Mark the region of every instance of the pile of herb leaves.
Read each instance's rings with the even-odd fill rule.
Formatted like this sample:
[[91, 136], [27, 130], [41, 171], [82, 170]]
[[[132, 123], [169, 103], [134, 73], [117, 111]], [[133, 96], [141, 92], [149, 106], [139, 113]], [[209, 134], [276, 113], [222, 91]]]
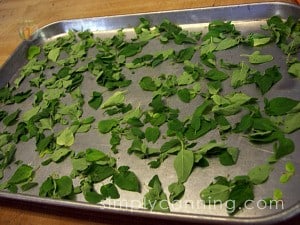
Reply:
[[[0, 125], [0, 168], [1, 190], [6, 189], [11, 192], [27, 191], [33, 188], [39, 188], [39, 196], [60, 199], [76, 199], [75, 195], [82, 194], [87, 202], [93, 203], [120, 198], [120, 191], [142, 192], [140, 171], [131, 170], [128, 165], [119, 165], [120, 152], [125, 152], [123, 142], [129, 143], [127, 152], [132, 160], [145, 159], [145, 166], [154, 173], [148, 185], [144, 200], [144, 207], [152, 210], [169, 212], [172, 204], [183, 198], [185, 191], [185, 184], [195, 170], [209, 166], [211, 160], [217, 159], [222, 166], [235, 166], [243, 149], [227, 144], [229, 135], [238, 135], [257, 145], [273, 144], [273, 155], [261, 165], [257, 165], [248, 172], [232, 178], [217, 175], [209, 186], [199, 192], [204, 204], [235, 202], [234, 206], [227, 203], [227, 211], [231, 216], [241, 209], [246, 201], [254, 199], [255, 186], [266, 182], [276, 162], [294, 151], [296, 146], [289, 134], [297, 131], [300, 127], [300, 100], [284, 96], [268, 97], [268, 93], [286, 76], [299, 84], [300, 70], [299, 52], [300, 44], [300, 21], [290, 17], [286, 21], [275, 15], [267, 20], [261, 33], [242, 34], [230, 21], [212, 21], [205, 33], [186, 30], [166, 19], [154, 27], [146, 18], [141, 18], [139, 25], [134, 28], [135, 38], [129, 40], [121, 29], [110, 38], [99, 38], [88, 30], [80, 32], [70, 31], [66, 35], [41, 45], [30, 45], [27, 54], [28, 63], [20, 70], [19, 76], [11, 83], [0, 88]], [[168, 185], [168, 192], [163, 189], [165, 181], [155, 173], [167, 158], [171, 158], [177, 179]], [[41, 167], [67, 162], [72, 166], [67, 175], [48, 171], [42, 183], [36, 183], [35, 178]], [[283, 76], [281, 68], [273, 63], [277, 56], [264, 53], [265, 47], [277, 45], [285, 56], [288, 70]], [[14, 157], [16, 151], [29, 151], [24, 154], [36, 154], [42, 159], [40, 165], [29, 165]], [[218, 56], [223, 53], [241, 46], [249, 51], [240, 54], [240, 62], [231, 62]], [[295, 173], [294, 165], [289, 162], [280, 181], [285, 184]], [[78, 143], [90, 134], [94, 136], [92, 144], [84, 147]], [[172, 73], [164, 72], [157, 74], [163, 66], [181, 68]], [[34, 149], [22, 149], [22, 142], [34, 142]], [[244, 91], [246, 87], [254, 88], [258, 94], [254, 97]], [[151, 44], [162, 46], [159, 51], [148, 51]], [[201, 138], [214, 132], [210, 141], [204, 143]], [[109, 140], [105, 146], [98, 143], [98, 139]], [[155, 76], [141, 72], [145, 70], [154, 71]], [[192, 109], [189, 114], [183, 113], [187, 107]], [[264, 70], [255, 66], [265, 64]], [[94, 148], [95, 144], [107, 149]], [[174, 107], [174, 101], [181, 107]], [[230, 93], [227, 86], [231, 86]]]

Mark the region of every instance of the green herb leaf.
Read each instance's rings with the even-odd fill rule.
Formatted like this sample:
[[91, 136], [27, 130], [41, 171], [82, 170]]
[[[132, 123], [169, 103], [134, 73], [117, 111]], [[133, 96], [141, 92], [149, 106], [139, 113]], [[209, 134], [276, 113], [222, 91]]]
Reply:
[[27, 53], [27, 59], [30, 60], [34, 57], [38, 55], [39, 55], [40, 51], [41, 53], [41, 49], [40, 47], [35, 45], [31, 45], [28, 50]]
[[268, 178], [271, 171], [272, 171], [272, 167], [268, 164], [262, 164], [264, 165], [260, 165], [253, 168], [248, 172], [248, 175], [253, 184], [261, 184], [265, 182]]
[[240, 56], [245, 56], [249, 58], [249, 62], [252, 64], [260, 64], [268, 62], [273, 60], [273, 56], [271, 55], [263, 55], [259, 52], [261, 51], [256, 51], [254, 52], [250, 55], [243, 54]]
[[60, 54], [60, 48], [54, 48], [50, 50], [48, 54], [48, 59], [54, 62], [56, 62]]
[[283, 137], [280, 137], [278, 140], [278, 141], [279, 142], [274, 144], [274, 148], [275, 158], [278, 159], [283, 157], [293, 152], [295, 147], [294, 143], [291, 139]]
[[227, 79], [228, 77], [228, 75], [224, 72], [216, 69], [212, 69], [208, 71], [205, 75], [206, 78], [210, 80], [217, 81], [222, 81]]
[[169, 212], [170, 211], [166, 194], [164, 193], [162, 188], [161, 183], [157, 175], [155, 175], [150, 181], [148, 185], [151, 188], [148, 193], [145, 194], [144, 199], [144, 207], [151, 210], [152, 211]]
[[56, 139], [56, 143], [59, 145], [68, 147], [73, 145], [73, 144], [75, 140], [73, 132], [69, 129], [71, 128], [68, 128], [64, 129]]
[[3, 118], [3, 124], [6, 126], [10, 126], [14, 125], [17, 121], [17, 119], [21, 111], [19, 108], [18, 110], [8, 115]]
[[299, 78], [300, 76], [300, 62], [296, 63], [295, 63], [290, 66], [288, 70], [288, 74], [289, 72], [290, 74]]
[[145, 136], [148, 142], [150, 142], [155, 143], [158, 139], [160, 135], [160, 131], [158, 127], [147, 127], [145, 131]]
[[71, 151], [70, 149], [66, 148], [59, 148], [58, 150], [54, 151], [54, 152], [51, 156], [51, 160], [55, 162], [59, 162], [65, 158]]
[[113, 95], [108, 98], [101, 106], [101, 109], [105, 109], [110, 107], [119, 105], [124, 103], [125, 97], [124, 93], [126, 92], [123, 91], [116, 91]]
[[283, 131], [286, 133], [292, 133], [294, 131], [299, 129], [300, 127], [300, 112], [296, 113], [288, 114], [285, 118], [283, 122]]
[[169, 185], [168, 189], [170, 194], [169, 198], [171, 203], [175, 202], [175, 201], [180, 199], [183, 195], [185, 191], [185, 186], [181, 183], [176, 182], [178, 183], [173, 183]]
[[100, 151], [96, 149], [88, 148], [86, 151], [86, 159], [88, 162], [92, 162], [100, 160], [107, 157], [106, 154], [101, 151]]
[[182, 149], [177, 155], [175, 158], [174, 162], [174, 166], [178, 179], [179, 182], [183, 183], [187, 180], [189, 176], [192, 171], [194, 163], [194, 155], [192, 151]]
[[279, 71], [277, 66], [273, 66], [273, 67], [266, 69], [265, 74], [263, 75], [258, 74], [260, 73], [256, 73], [254, 76], [254, 81], [259, 88], [262, 94], [264, 94], [268, 92], [272, 86], [280, 80], [281, 80], [282, 76], [280, 72]]
[[140, 87], [145, 91], [156, 91], [157, 89], [155, 81], [150, 77], [148, 76], [146, 76], [142, 78], [139, 83]]
[[247, 182], [240, 182], [234, 186], [230, 192], [227, 204], [227, 210], [228, 214], [232, 215], [237, 212], [237, 210], [244, 206], [245, 202], [249, 200], [253, 200], [254, 198], [253, 186], [251, 183]]
[[100, 133], [104, 134], [109, 132], [120, 123], [118, 121], [117, 119], [106, 119], [108, 120], [103, 120], [98, 123], [98, 129]]
[[128, 169], [130, 168], [126, 166], [122, 166], [118, 168], [118, 173], [115, 173], [113, 176], [113, 182], [120, 188], [124, 190], [126, 190], [136, 192], [140, 192], [140, 183], [137, 177], [133, 172]]
[[56, 189], [55, 191], [57, 196], [58, 195], [61, 198], [71, 195], [73, 191], [73, 184], [72, 179], [68, 176], [62, 176], [61, 178], [57, 179], [55, 179]]
[[290, 111], [296, 106], [300, 103], [299, 101], [285, 97], [276, 97], [278, 98], [274, 98], [269, 101], [265, 101], [265, 111], [268, 115], [273, 116], [277, 116], [286, 114]]
[[247, 64], [241, 63], [241, 65], [239, 69], [234, 70], [231, 76], [231, 86], [235, 88], [242, 86], [244, 84], [248, 83], [247, 79], [248, 77], [249, 66]]
[[291, 162], [287, 162], [285, 165], [285, 170], [286, 170], [280, 177], [280, 182], [283, 183], [287, 183], [290, 179], [295, 173], [295, 167], [293, 163]]
[[120, 195], [115, 185], [111, 183], [107, 184], [106, 184], [102, 186], [101, 185], [100, 191], [102, 195], [106, 198], [117, 199], [121, 196]]
[[209, 185], [207, 188], [203, 189], [200, 193], [200, 197], [204, 202], [206, 204], [218, 204], [226, 202], [228, 200], [230, 192], [230, 187], [228, 186], [223, 185], [219, 184], [211, 184], [213, 185]]
[[8, 184], [19, 184], [26, 181], [32, 177], [33, 173], [33, 169], [32, 167], [25, 164], [21, 164], [23, 165], [19, 166], [12, 176], [10, 178], [8, 181]]
[[103, 99], [102, 94], [100, 92], [94, 91], [93, 94], [92, 98], [88, 101], [89, 106], [96, 110], [99, 108], [102, 103]]
[[233, 47], [239, 44], [239, 41], [236, 39], [230, 38], [226, 38], [222, 40], [221, 39], [221, 43], [220, 41], [217, 47], [216, 50], [217, 51], [228, 49]]

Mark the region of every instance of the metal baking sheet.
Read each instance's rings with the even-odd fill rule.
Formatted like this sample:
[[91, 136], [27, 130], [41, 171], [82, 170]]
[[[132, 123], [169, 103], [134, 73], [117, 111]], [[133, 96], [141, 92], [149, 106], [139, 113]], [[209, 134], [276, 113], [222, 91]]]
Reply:
[[[294, 152], [278, 162], [266, 183], [255, 187], [255, 200], [248, 208], [241, 211], [233, 217], [229, 217], [226, 212], [225, 206], [216, 205], [212, 206], [204, 205], [199, 196], [199, 192], [211, 182], [215, 176], [221, 175], [233, 177], [237, 175], [246, 174], [249, 169], [264, 162], [272, 153], [272, 149], [267, 147], [249, 145], [249, 142], [241, 137], [232, 137], [225, 141], [233, 146], [238, 146], [241, 150], [237, 165], [229, 167], [222, 166], [216, 161], [211, 161], [210, 166], [204, 169], [198, 168], [194, 170], [186, 184], [186, 191], [182, 200], [175, 204], [170, 204], [171, 213], [152, 212], [142, 208], [143, 195], [147, 192], [147, 184], [154, 174], [158, 174], [162, 182], [164, 190], [168, 195], [168, 185], [176, 180], [176, 174], [173, 168], [173, 158], [169, 157], [158, 170], [150, 169], [147, 164], [150, 160], [140, 160], [136, 156], [126, 154], [130, 143], [123, 143], [120, 149], [125, 148], [116, 156], [119, 165], [128, 165], [137, 175], [141, 181], [142, 187], [142, 194], [121, 191], [121, 198], [116, 201], [107, 200], [95, 205], [86, 203], [83, 197], [79, 196], [75, 201], [71, 201], [43, 198], [38, 197], [38, 187], [25, 193], [14, 194], [4, 191], [0, 192], [0, 198], [4, 199], [19, 200], [27, 202], [60, 207], [65, 207], [140, 216], [202, 222], [221, 223], [254, 223], [261, 224], [273, 222], [279, 222], [298, 215], [300, 211], [300, 194], [299, 190], [300, 168], [299, 131], [289, 136], [294, 140], [296, 147]], [[278, 15], [284, 18], [289, 16], [300, 17], [300, 7], [291, 4], [279, 3], [260, 3], [256, 4], [238, 5], [222, 7], [202, 8], [128, 15], [68, 20], [56, 22], [41, 28], [36, 39], [29, 41], [24, 41], [16, 50], [0, 70], [0, 87], [17, 77], [20, 69], [26, 62], [26, 52], [29, 46], [33, 44], [41, 45], [67, 33], [69, 29], [78, 30], [90, 30], [100, 37], [110, 37], [119, 29], [123, 28], [128, 39], [134, 34], [133, 27], [138, 25], [140, 16], [149, 19], [153, 25], [157, 25], [166, 18], [188, 30], [199, 31], [206, 31], [208, 23], [216, 19], [232, 21], [243, 34], [260, 31], [260, 26], [266, 23], [266, 19], [274, 15]], [[272, 47], [266, 47], [265, 51], [275, 55], [274, 65], [280, 65], [280, 70], [284, 78], [265, 96], [269, 98], [279, 95], [299, 99], [300, 93], [300, 82], [293, 79], [288, 75], [283, 55], [278, 48]], [[126, 97], [127, 102], [147, 104], [151, 98], [151, 93], [141, 93], [137, 83], [143, 75], [155, 75], [163, 73], [178, 73], [182, 68], [163, 65], [158, 67], [151, 71], [147, 69], [137, 70], [133, 76], [130, 71], [123, 71], [128, 78], [133, 80], [135, 84], [131, 85]], [[110, 152], [107, 138], [100, 137], [98, 132], [96, 128], [88, 136], [77, 134], [79, 141], [71, 147], [76, 151], [92, 147]], [[32, 140], [26, 143], [19, 144], [16, 154], [16, 159], [37, 167], [43, 161], [34, 150], [34, 144]], [[61, 175], [70, 175], [70, 161], [66, 160], [58, 164], [52, 163], [46, 167], [41, 166], [36, 172], [34, 180], [40, 182], [44, 181], [48, 175], [56, 172]], [[259, 200], [271, 195], [274, 187], [280, 188], [284, 194], [284, 206], [263, 209], [257, 204]], [[287, 184], [280, 184], [279, 177], [284, 170], [284, 166], [287, 161], [294, 162], [297, 172]], [[233, 62], [239, 62], [241, 52], [245, 53], [248, 49], [241, 47], [229, 50], [217, 55]], [[90, 96], [93, 90], [101, 90], [93, 80], [86, 80], [83, 85], [82, 91], [85, 96]], [[151, 45], [145, 47], [141, 54], [159, 51], [160, 46], [153, 41]], [[200, 139], [203, 144], [215, 138], [216, 133], [212, 132]], [[28, 103], [20, 106], [13, 105], [5, 109], [13, 112], [17, 107], [27, 110], [30, 106]], [[86, 112], [93, 114], [97, 121], [101, 120], [101, 114], [96, 114], [85, 106]], [[255, 96], [258, 90], [246, 87], [247, 89], [240, 89]], [[14, 164], [4, 172], [6, 178], [15, 170]], [[184, 113], [191, 113], [197, 104], [187, 109], [181, 108]], [[170, 104], [177, 105], [176, 101], [170, 100]], [[167, 48], [179, 48], [171, 44]], [[265, 66], [258, 67], [263, 71]], [[108, 98], [108, 92], [103, 97]]]

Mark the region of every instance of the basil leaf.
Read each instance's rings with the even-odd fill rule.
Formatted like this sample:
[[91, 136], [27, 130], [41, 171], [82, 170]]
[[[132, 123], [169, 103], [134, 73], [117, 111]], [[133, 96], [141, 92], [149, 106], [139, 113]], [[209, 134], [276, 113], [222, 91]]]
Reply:
[[30, 97], [32, 93], [31, 94], [31, 90], [29, 90], [25, 92], [21, 92], [13, 96], [13, 101], [16, 103], [20, 103], [24, 101], [29, 97]]
[[281, 73], [279, 71], [277, 66], [273, 66], [273, 67], [266, 69], [264, 75], [259, 75], [261, 74], [257, 73], [254, 75], [254, 81], [259, 88], [262, 94], [264, 94], [268, 92], [272, 86], [278, 82], [282, 77]]
[[117, 185], [120, 188], [124, 190], [136, 192], [140, 192], [140, 183], [137, 177], [133, 172], [129, 170], [129, 167], [123, 166], [122, 166], [118, 168], [118, 173], [115, 173], [113, 176], [113, 183]]
[[157, 89], [155, 81], [150, 77], [148, 76], [146, 76], [142, 78], [139, 83], [140, 87], [145, 91], [156, 91]]
[[239, 152], [238, 148], [227, 148], [227, 150], [220, 154], [219, 157], [220, 163], [225, 166], [228, 166], [236, 164], [238, 158]]
[[196, 51], [194, 47], [187, 47], [189, 48], [181, 49], [178, 53], [178, 55], [177, 53], [175, 57], [176, 62], [181, 63], [187, 60], [191, 60], [194, 55], [194, 54]]
[[48, 54], [48, 59], [54, 62], [56, 62], [60, 54], [60, 48], [54, 48], [50, 50]]
[[18, 184], [26, 181], [32, 177], [33, 173], [33, 169], [32, 167], [25, 164], [21, 164], [23, 165], [19, 166], [12, 176], [10, 178], [8, 181], [8, 184]]
[[21, 111], [19, 108], [18, 110], [8, 115], [3, 118], [3, 124], [6, 126], [10, 126], [14, 125], [17, 121], [17, 119]]
[[35, 45], [31, 45], [28, 50], [27, 53], [27, 59], [30, 60], [36, 56], [40, 54], [41, 50], [41, 49], [40, 47]]
[[300, 127], [300, 112], [297, 113], [289, 114], [284, 118], [283, 125], [283, 131], [286, 133], [292, 133], [294, 131], [299, 129]]
[[68, 128], [64, 129], [56, 139], [56, 143], [59, 145], [68, 147], [73, 145], [73, 144], [75, 140], [73, 132], [69, 129], [71, 128]]
[[150, 142], [155, 143], [158, 139], [160, 135], [160, 131], [158, 127], [147, 127], [145, 131], [145, 137], [149, 143]]
[[106, 198], [117, 199], [121, 196], [120, 195], [115, 185], [111, 183], [101, 186], [100, 191], [103, 197], [104, 196]]
[[293, 63], [288, 69], [288, 73], [289, 73], [294, 76], [299, 77], [300, 77], [300, 62], [296, 63]]
[[208, 80], [218, 81], [222, 81], [227, 79], [228, 77], [228, 75], [224, 72], [216, 69], [212, 69], [210, 70], [205, 74], [205, 78], [210, 79]]
[[189, 176], [192, 171], [194, 163], [194, 155], [192, 151], [182, 149], [177, 155], [175, 158], [174, 162], [174, 166], [178, 179], [179, 182], [183, 183], [187, 180]]
[[248, 175], [252, 183], [258, 185], [256, 184], [261, 184], [265, 182], [268, 178], [271, 171], [272, 171], [272, 167], [268, 164], [262, 164], [264, 165], [260, 165], [253, 168], [248, 172]]
[[206, 204], [218, 204], [226, 202], [228, 200], [230, 192], [230, 187], [228, 186], [223, 185], [219, 184], [211, 184], [213, 185], [209, 185], [207, 188], [203, 189], [200, 193], [200, 197], [204, 202]]
[[230, 38], [226, 38], [222, 40], [221, 39], [221, 43], [220, 41], [216, 49], [216, 51], [219, 51], [231, 48], [239, 44], [239, 41], [236, 39]]
[[144, 207], [151, 210], [152, 211], [169, 212], [170, 211], [166, 194], [164, 193], [162, 188], [161, 183], [157, 175], [155, 175], [150, 181], [148, 185], [151, 188], [148, 193], [145, 194], [144, 199]]
[[228, 214], [232, 215], [237, 212], [237, 210], [244, 206], [245, 202], [249, 200], [253, 200], [254, 198], [253, 186], [251, 183], [247, 182], [242, 182], [234, 186], [230, 192], [227, 204], [227, 210]]
[[178, 89], [177, 94], [180, 100], [186, 103], [189, 103], [191, 101], [192, 97], [190, 92], [189, 89], [185, 88], [179, 90]]
[[259, 52], [261, 51], [256, 51], [254, 52], [250, 55], [243, 54], [240, 56], [245, 56], [249, 58], [249, 62], [252, 64], [260, 64], [268, 62], [273, 60], [273, 56], [271, 55], [263, 55]]
[[54, 151], [54, 152], [51, 156], [51, 160], [55, 162], [59, 162], [65, 158], [71, 151], [70, 149], [66, 148], [59, 148], [58, 150]]
[[103, 99], [102, 94], [100, 92], [94, 91], [93, 94], [92, 98], [88, 101], [89, 106], [96, 110], [99, 108], [102, 103]]
[[106, 154], [101, 151], [100, 151], [96, 149], [88, 148], [86, 151], [86, 161], [91, 162], [97, 161], [107, 157]]
[[100, 133], [104, 134], [109, 132], [115, 127], [119, 124], [119, 121], [115, 119], [106, 119], [108, 120], [103, 120], [98, 123], [98, 129]]
[[275, 143], [273, 149], [274, 147], [275, 158], [278, 159], [283, 157], [293, 152], [295, 147], [294, 143], [291, 139], [283, 137], [281, 137], [278, 139], [278, 143]]
[[265, 102], [265, 111], [268, 115], [273, 116], [277, 116], [286, 114], [290, 111], [297, 105], [300, 103], [299, 101], [284, 97], [276, 97], [278, 98], [274, 98], [269, 101], [267, 99]]
[[68, 176], [62, 176], [61, 178], [57, 179], [55, 179], [56, 188], [55, 193], [57, 195], [61, 198], [63, 198], [72, 194], [73, 190], [73, 184], [72, 179]]
[[173, 183], [169, 185], [168, 188], [170, 194], [169, 198], [172, 203], [176, 202], [176, 200], [179, 200], [183, 195], [185, 191], [185, 186], [181, 183]]
[[126, 92], [123, 91], [116, 91], [113, 95], [108, 98], [101, 106], [101, 109], [105, 109], [110, 107], [119, 105], [124, 103], [125, 97], [124, 93]]
[[91, 181], [96, 182], [100, 182], [114, 175], [115, 171], [115, 169], [110, 166], [106, 165], [101, 165], [95, 164], [89, 168], [89, 172], [88, 176], [90, 177]]

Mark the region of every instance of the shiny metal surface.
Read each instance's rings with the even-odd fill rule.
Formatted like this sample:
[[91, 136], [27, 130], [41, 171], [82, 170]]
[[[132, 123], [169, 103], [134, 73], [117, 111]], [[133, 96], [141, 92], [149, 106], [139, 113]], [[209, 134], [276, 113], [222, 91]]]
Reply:
[[[123, 150], [116, 157], [119, 165], [129, 165], [141, 180], [142, 188], [141, 194], [120, 191], [121, 199], [114, 201], [108, 200], [96, 205], [86, 203], [81, 195], [74, 201], [47, 199], [38, 197], [38, 188], [25, 193], [13, 194], [5, 192], [0, 192], [0, 198], [5, 198], [39, 204], [116, 213], [150, 217], [156, 217], [188, 221], [219, 223], [257, 223], [262, 224], [281, 221], [300, 213], [300, 194], [299, 190], [300, 168], [300, 144], [299, 131], [290, 135], [296, 144], [295, 152], [276, 163], [274, 170], [265, 184], [260, 185], [255, 188], [255, 202], [234, 217], [227, 216], [225, 206], [210, 207], [204, 204], [199, 197], [199, 192], [211, 182], [215, 176], [221, 175], [233, 177], [247, 173], [249, 169], [264, 162], [272, 153], [272, 146], [254, 146], [241, 136], [230, 136], [226, 142], [230, 145], [239, 147], [241, 151], [237, 165], [228, 167], [221, 166], [217, 161], [212, 160], [207, 168], [196, 168], [191, 175], [186, 185], [186, 192], [182, 200], [175, 204], [170, 204], [171, 213], [150, 212], [142, 208], [143, 195], [148, 191], [147, 184], [154, 174], [158, 174], [162, 182], [164, 190], [168, 195], [167, 186], [176, 180], [176, 174], [173, 168], [173, 158], [169, 157], [158, 170], [150, 169], [147, 163], [151, 160], [141, 160], [133, 155], [127, 155], [127, 149], [130, 143], [122, 143]], [[100, 37], [112, 36], [116, 30], [124, 28], [128, 39], [133, 35], [133, 27], [137, 25], [141, 16], [150, 20], [154, 26], [166, 18], [180, 25], [189, 30], [205, 31], [207, 25], [210, 21], [218, 19], [223, 20], [231, 20], [243, 34], [259, 31], [260, 25], [265, 24], [266, 19], [274, 15], [279, 15], [285, 19], [289, 16], [300, 17], [300, 7], [281, 3], [262, 3], [256, 4], [185, 10], [129, 15], [61, 21], [50, 24], [40, 29], [38, 39], [31, 41], [24, 41], [0, 70], [0, 87], [18, 75], [18, 70], [26, 63], [25, 54], [30, 44], [42, 44], [67, 33], [68, 30], [90, 30]], [[293, 79], [287, 74], [283, 56], [280, 50], [274, 46], [267, 46], [264, 51], [275, 56], [275, 61], [271, 63], [279, 66], [284, 78], [265, 97], [285, 96], [299, 99], [300, 93], [300, 82]], [[125, 98], [134, 104], [147, 104], [151, 98], [151, 93], [141, 93], [137, 83], [143, 75], [152, 75], [164, 73], [180, 73], [181, 68], [174, 66], [168, 66], [164, 64], [152, 70], [145, 68], [139, 70], [133, 75], [128, 71], [124, 71], [125, 75], [134, 82]], [[82, 134], [76, 135], [76, 142], [72, 148], [77, 151], [90, 147], [94, 147], [109, 153], [108, 138], [99, 138], [98, 130], [94, 129], [87, 137]], [[41, 183], [48, 175], [56, 172], [61, 175], [68, 175], [70, 171], [70, 162], [66, 160], [58, 164], [52, 163], [47, 166], [39, 168], [36, 173], [35, 180]], [[34, 151], [32, 140], [17, 147], [16, 159], [22, 160], [26, 163], [37, 166], [43, 161]], [[272, 195], [274, 187], [280, 188], [284, 194], [284, 208], [259, 209], [258, 200]], [[218, 53], [218, 57], [235, 62], [240, 62], [240, 54], [245, 53], [250, 50], [241, 46], [241, 47]], [[286, 184], [280, 184], [279, 177], [284, 170], [284, 166], [287, 161], [292, 161], [296, 166], [296, 175]], [[82, 91], [85, 96], [91, 96], [91, 92], [98, 87], [92, 79], [84, 79]], [[197, 98], [194, 105], [189, 104], [189, 108], [179, 105], [177, 101], [171, 98], [169, 104], [173, 107], [178, 107], [184, 115], [190, 114], [197, 105]], [[159, 50], [161, 46], [153, 41], [150, 46], [146, 46], [141, 54], [154, 52]], [[259, 96], [257, 89], [248, 86], [239, 89], [253, 96]], [[216, 138], [216, 133], [211, 132], [199, 141], [203, 144]], [[84, 109], [87, 114], [92, 114], [98, 122], [102, 117], [86, 107]], [[16, 166], [12, 165], [6, 172], [5, 176], [8, 177]], [[257, 66], [260, 70], [264, 70], [269, 64]], [[12, 105], [7, 110], [14, 111], [18, 106]], [[224, 92], [231, 91], [227, 81], [228, 86], [224, 86]], [[171, 44], [167, 48], [179, 48]], [[25, 110], [30, 105], [22, 105]]]

